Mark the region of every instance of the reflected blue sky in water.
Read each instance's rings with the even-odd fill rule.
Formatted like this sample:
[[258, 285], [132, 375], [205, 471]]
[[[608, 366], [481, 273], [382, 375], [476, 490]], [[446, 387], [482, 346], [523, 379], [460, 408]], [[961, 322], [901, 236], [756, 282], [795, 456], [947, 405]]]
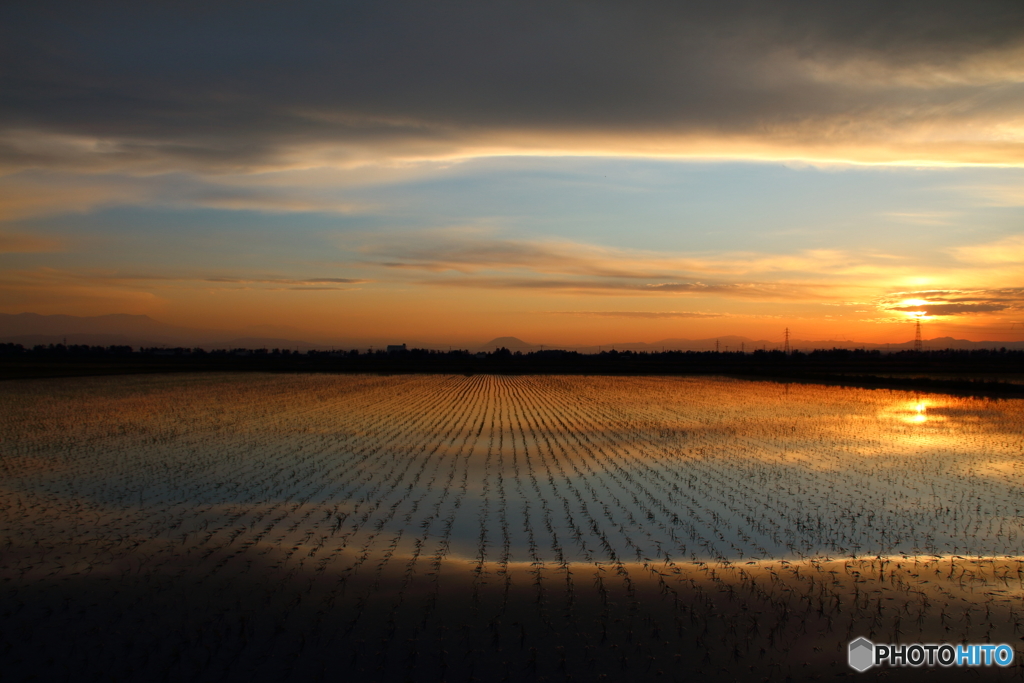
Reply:
[[[39, 406], [35, 422], [7, 423], [8, 495], [33, 502], [57, 534], [59, 517], [95, 520], [89, 534], [180, 540], [185, 548], [249, 538], [249, 544], [366, 547], [368, 552], [418, 553], [502, 561], [581, 561], [785, 557], [887, 553], [1014, 554], [1020, 552], [1022, 528], [1016, 493], [1021, 482], [1021, 402], [699, 378], [573, 378], [431, 377], [377, 378], [357, 387], [351, 377], [318, 377], [245, 380], [156, 385], [94, 382], [78, 403], [70, 393], [59, 416]], [[135, 430], [124, 434], [80, 417], [109, 408]], [[28, 400], [20, 415], [32, 415], [30, 396], [7, 391], [2, 400]], [[252, 397], [270, 396], [262, 407], [237, 397], [247, 385]], [[48, 420], [71, 431], [45, 433]]]

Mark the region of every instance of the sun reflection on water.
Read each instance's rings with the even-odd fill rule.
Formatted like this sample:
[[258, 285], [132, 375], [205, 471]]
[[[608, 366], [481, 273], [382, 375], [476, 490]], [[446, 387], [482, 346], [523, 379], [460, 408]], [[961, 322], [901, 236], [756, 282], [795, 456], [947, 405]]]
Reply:
[[910, 401], [900, 401], [885, 408], [881, 411], [881, 416], [907, 424], [914, 425], [923, 425], [927, 423], [935, 424], [946, 420], [946, 416], [935, 412], [929, 412], [929, 408], [940, 408], [930, 399], [916, 398]]

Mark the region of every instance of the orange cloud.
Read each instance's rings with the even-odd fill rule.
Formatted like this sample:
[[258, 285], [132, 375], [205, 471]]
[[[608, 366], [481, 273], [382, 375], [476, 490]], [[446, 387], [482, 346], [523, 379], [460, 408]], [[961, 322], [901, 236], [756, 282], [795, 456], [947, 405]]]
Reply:
[[997, 241], [984, 244], [959, 247], [949, 250], [958, 260], [971, 264], [991, 266], [1011, 265], [1024, 268], [1024, 235], [1015, 235]]
[[0, 254], [17, 253], [41, 253], [58, 251], [63, 248], [62, 242], [54, 238], [20, 234], [0, 233]]
[[33, 217], [86, 212], [109, 206], [199, 207], [272, 213], [310, 212], [345, 214], [367, 208], [352, 202], [340, 199], [333, 193], [305, 186], [308, 173], [285, 182], [280, 176], [272, 183], [254, 176], [220, 176], [204, 177], [175, 173], [140, 175], [136, 173], [102, 174], [95, 172], [23, 172], [0, 177], [0, 221], [10, 221]]
[[367, 245], [357, 250], [373, 260], [369, 262], [386, 268], [442, 272], [477, 273], [482, 271], [519, 269], [548, 274], [565, 274], [632, 279], [673, 279], [685, 274], [718, 275], [740, 275], [798, 273], [834, 276], [891, 273], [893, 261], [902, 257], [877, 253], [857, 254], [825, 249], [803, 250], [794, 254], [763, 254], [744, 252], [666, 255], [656, 252], [610, 248], [570, 242], [484, 239], [477, 236], [432, 234], [429, 244], [418, 238], [394, 240], [385, 245]]
[[673, 295], [709, 296], [748, 299], [793, 300], [812, 301], [829, 297], [822, 293], [830, 287], [816, 283], [784, 283], [743, 282], [737, 283], [673, 282], [641, 283], [610, 279], [596, 280], [570, 278], [520, 277], [487, 277], [468, 276], [457, 278], [442, 278], [419, 281], [419, 285], [452, 287], [468, 289], [519, 290], [547, 291], [580, 294], [630, 296]]
[[711, 313], [676, 311], [544, 311], [546, 315], [596, 317], [614, 317], [644, 319], [694, 319], [717, 318], [725, 317], [725, 313]]
[[1018, 310], [1024, 310], [1024, 288], [1005, 288], [990, 290], [935, 290], [896, 292], [882, 297], [876, 302], [876, 306], [883, 311], [900, 313], [917, 317], [971, 316]]
[[211, 285], [232, 288], [257, 286], [262, 289], [272, 290], [276, 289], [345, 290], [352, 288], [343, 285], [357, 285], [373, 282], [369, 279], [320, 277], [306, 278], [211, 276], [194, 273], [140, 273], [109, 271], [94, 269], [72, 270], [66, 269], [41, 268], [33, 270], [10, 271], [0, 278], [0, 287], [43, 288], [78, 287], [111, 288], [135, 290], [157, 290], [165, 286], [207, 287]]

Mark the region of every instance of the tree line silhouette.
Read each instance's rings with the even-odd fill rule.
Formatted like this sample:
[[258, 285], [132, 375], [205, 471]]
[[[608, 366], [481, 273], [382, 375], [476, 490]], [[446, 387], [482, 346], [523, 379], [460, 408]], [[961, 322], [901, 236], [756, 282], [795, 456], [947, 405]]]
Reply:
[[168, 372], [236, 371], [465, 374], [482, 373], [517, 374], [720, 374], [754, 378], [976, 394], [1005, 397], [1024, 395], [1024, 384], [1012, 382], [1013, 376], [1024, 377], [1024, 351], [1004, 348], [883, 352], [879, 350], [833, 348], [785, 353], [779, 350], [733, 351], [665, 351], [659, 352], [606, 350], [590, 354], [558, 349], [524, 352], [501, 347], [485, 353], [456, 350], [409, 349], [400, 351], [379, 349], [313, 350], [270, 349], [134, 348], [129, 346], [39, 345], [27, 349], [20, 344], [0, 343], [0, 378], [18, 378]]

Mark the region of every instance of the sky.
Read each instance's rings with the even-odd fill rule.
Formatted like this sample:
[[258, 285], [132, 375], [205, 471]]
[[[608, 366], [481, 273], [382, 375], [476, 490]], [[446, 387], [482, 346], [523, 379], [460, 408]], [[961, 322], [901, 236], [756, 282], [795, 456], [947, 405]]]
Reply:
[[510, 335], [535, 343], [577, 345], [736, 335], [760, 339], [798, 338], [893, 342], [911, 340], [919, 318], [925, 338], [1024, 340], [1024, 6], [1018, 0], [957, 2], [529, 2], [60, 2], [11, 0], [0, 5], [0, 312], [83, 315], [136, 313], [181, 326], [303, 338], [355, 338], [459, 344]]

